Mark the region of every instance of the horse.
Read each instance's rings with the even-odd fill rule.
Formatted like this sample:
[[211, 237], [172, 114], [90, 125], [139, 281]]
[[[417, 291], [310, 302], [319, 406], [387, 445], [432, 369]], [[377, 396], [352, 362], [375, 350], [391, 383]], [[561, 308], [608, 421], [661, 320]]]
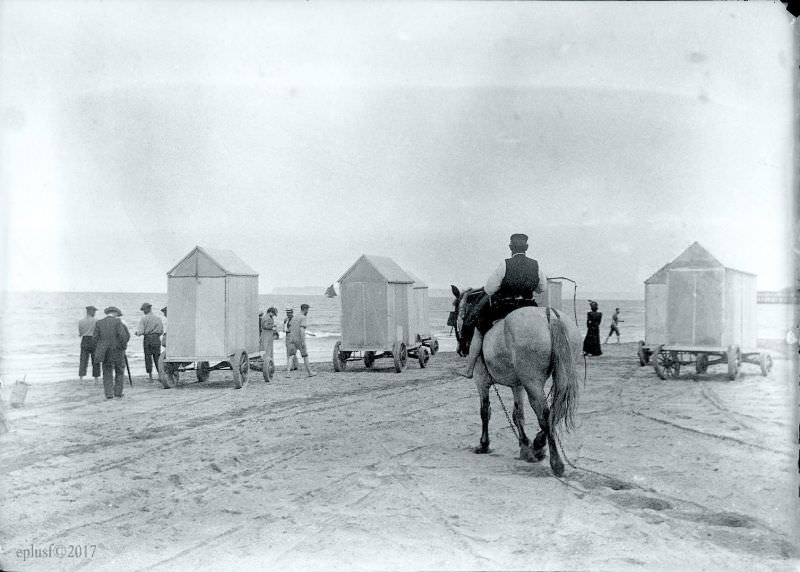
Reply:
[[[564, 474], [564, 465], [560, 457], [556, 440], [558, 431], [562, 425], [568, 431], [574, 427], [573, 417], [577, 404], [579, 388], [576, 360], [581, 350], [581, 337], [576, 326], [549, 308], [528, 306], [516, 309], [500, 320], [496, 321], [484, 337], [482, 355], [475, 367], [474, 378], [479, 393], [482, 430], [479, 445], [473, 451], [478, 454], [489, 453], [488, 426], [490, 415], [489, 389], [493, 383], [511, 387], [514, 397], [513, 423], [517, 429], [520, 449], [520, 458], [528, 462], [539, 462], [546, 456], [545, 445], [549, 446], [551, 471], [559, 478]], [[457, 317], [455, 329], [459, 355], [466, 355], [472, 334], [469, 317], [471, 311], [483, 293], [482, 289], [461, 291], [452, 284], [451, 289], [456, 299]], [[523, 392], [527, 393], [529, 402], [538, 419], [540, 430], [531, 444], [524, 430], [524, 407]], [[552, 375], [552, 385], [549, 392], [545, 394], [545, 383]]]

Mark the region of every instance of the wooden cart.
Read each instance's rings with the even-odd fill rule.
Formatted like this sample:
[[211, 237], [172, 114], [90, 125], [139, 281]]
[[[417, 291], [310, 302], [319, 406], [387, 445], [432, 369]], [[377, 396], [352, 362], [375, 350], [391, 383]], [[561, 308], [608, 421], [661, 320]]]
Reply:
[[341, 320], [342, 339], [335, 344], [332, 357], [334, 371], [344, 371], [348, 362], [361, 361], [370, 369], [378, 358], [391, 358], [398, 373], [406, 368], [409, 357], [416, 359], [421, 367], [426, 367], [434, 346], [438, 352], [438, 339], [428, 338], [429, 347], [418, 332], [414, 332], [412, 289], [415, 280], [389, 257], [362, 255], [339, 280], [340, 286]]
[[694, 366], [694, 372], [698, 374], [704, 374], [711, 365], [727, 364], [727, 378], [734, 381], [742, 363], [749, 363], [759, 366], [763, 376], [767, 376], [772, 369], [772, 357], [767, 353], [756, 350], [742, 352], [738, 346], [730, 346], [726, 348], [706, 346], [659, 345], [653, 352], [653, 364], [657, 375], [662, 379], [674, 378], [680, 375], [682, 366]]
[[269, 382], [275, 365], [263, 363], [263, 353], [259, 349], [258, 294], [258, 274], [231, 251], [204, 248], [197, 246], [168, 272], [168, 331], [166, 347], [159, 361], [159, 377], [164, 388], [174, 387], [179, 381], [181, 372], [195, 370], [198, 382], [207, 381], [212, 371], [231, 369], [235, 386], [239, 390], [246, 382], [250, 368], [261, 370], [264, 381]]
[[757, 338], [757, 307], [755, 275], [725, 267], [696, 241], [673, 261], [665, 265], [645, 281], [645, 339], [638, 343], [637, 354], [641, 367], [652, 361], [657, 375], [663, 379], [680, 375], [682, 366], [693, 365], [695, 374], [704, 374], [711, 365], [726, 364], [728, 379], [736, 379], [741, 364], [748, 363], [760, 366], [762, 375], [766, 376], [772, 368], [772, 357], [767, 353], [755, 349]]

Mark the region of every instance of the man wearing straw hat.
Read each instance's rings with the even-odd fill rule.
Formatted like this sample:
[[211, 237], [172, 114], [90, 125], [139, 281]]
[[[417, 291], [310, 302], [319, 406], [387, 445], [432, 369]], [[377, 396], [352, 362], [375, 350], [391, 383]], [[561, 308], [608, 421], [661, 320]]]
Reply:
[[95, 362], [102, 363], [103, 381], [105, 396], [109, 400], [115, 397], [121, 398], [123, 393], [125, 362], [125, 350], [130, 337], [129, 331], [120, 319], [122, 313], [118, 308], [111, 306], [104, 309], [106, 317], [101, 320], [97, 321], [94, 334], [95, 348]]
[[79, 378], [82, 380], [86, 376], [89, 360], [91, 360], [92, 366], [92, 375], [95, 381], [99, 380], [100, 372], [100, 368], [94, 359], [95, 350], [94, 339], [94, 333], [97, 320], [94, 316], [97, 308], [92, 305], [86, 306], [86, 317], [80, 320], [78, 326], [79, 335], [81, 339], [79, 370]]

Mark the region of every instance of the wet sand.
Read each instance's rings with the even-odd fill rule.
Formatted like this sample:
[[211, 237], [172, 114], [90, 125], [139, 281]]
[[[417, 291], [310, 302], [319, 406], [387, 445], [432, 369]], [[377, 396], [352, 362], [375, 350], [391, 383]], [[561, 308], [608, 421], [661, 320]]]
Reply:
[[[762, 378], [758, 366], [744, 364], [737, 380], [729, 382], [721, 366], [713, 366], [708, 374], [661, 381], [650, 367], [639, 367], [635, 344], [611, 344], [603, 357], [590, 359], [574, 431], [561, 436], [568, 463], [563, 479], [553, 477], [548, 462], [524, 463], [496, 395], [492, 391], [491, 454], [474, 455], [481, 428], [475, 384], [450, 372], [461, 361], [454, 354], [438, 353], [424, 370], [413, 360], [402, 374], [394, 373], [390, 359], [378, 360], [373, 371], [351, 362], [346, 372], [334, 373], [330, 363], [316, 364], [318, 377], [280, 373], [267, 385], [256, 371], [242, 390], [234, 390], [230, 372], [214, 372], [207, 383], [195, 383], [192, 373], [183, 374], [190, 383], [168, 390], [137, 376], [122, 400], [105, 401], [101, 384], [73, 380], [31, 387], [25, 407], [6, 411], [13, 431], [1, 436], [2, 570], [191, 570], [195, 569], [352, 570], [543, 570], [552, 569], [797, 570], [798, 562], [796, 407], [791, 362], [777, 356], [771, 375]], [[507, 408], [514, 406], [509, 388], [499, 388]], [[525, 412], [531, 435], [537, 430], [531, 409]], [[50, 546], [60, 546], [74, 556], [57, 557]], [[90, 557], [76, 556], [77, 547], [89, 548]], [[37, 558], [24, 554], [30, 548], [41, 550]]]

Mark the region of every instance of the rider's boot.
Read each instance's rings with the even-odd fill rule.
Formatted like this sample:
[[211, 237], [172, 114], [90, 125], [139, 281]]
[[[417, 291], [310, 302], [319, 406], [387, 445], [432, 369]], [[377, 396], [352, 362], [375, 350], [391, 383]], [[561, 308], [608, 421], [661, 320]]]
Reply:
[[465, 370], [456, 372], [460, 375], [467, 378], [472, 378], [475, 367], [482, 348], [482, 343], [483, 335], [476, 329], [473, 335], [467, 360], [467, 364]]

